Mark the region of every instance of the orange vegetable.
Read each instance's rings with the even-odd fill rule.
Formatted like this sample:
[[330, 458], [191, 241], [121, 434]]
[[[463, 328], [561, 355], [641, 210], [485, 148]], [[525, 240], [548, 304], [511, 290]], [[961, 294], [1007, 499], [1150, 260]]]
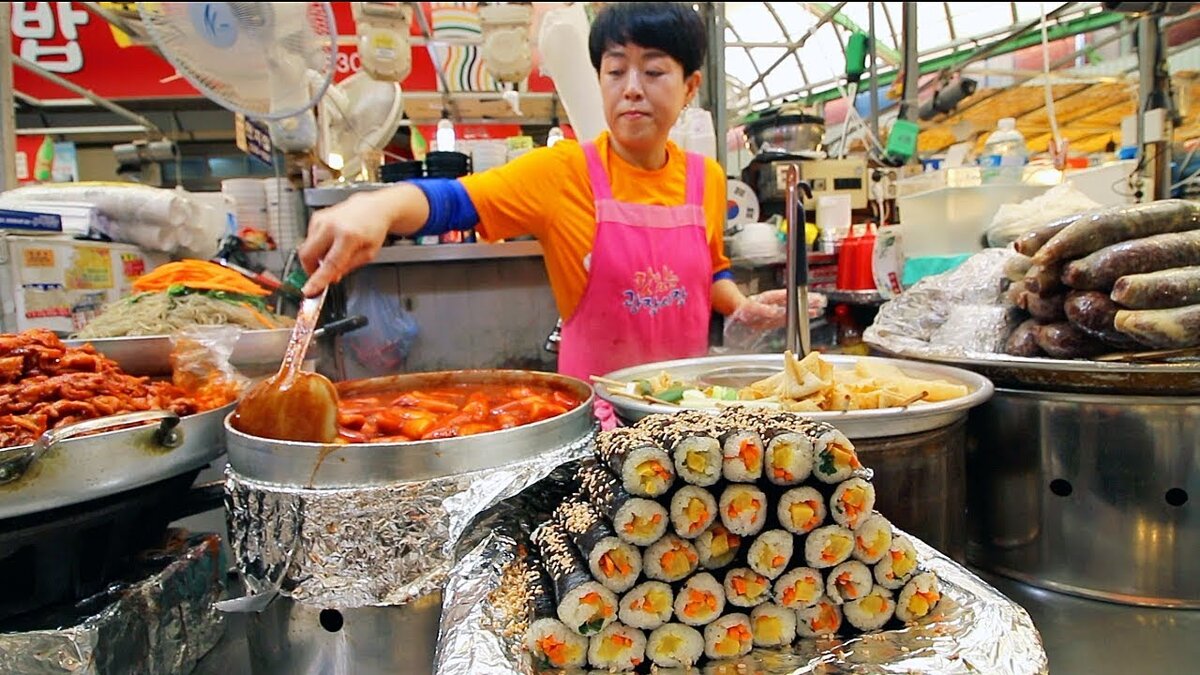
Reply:
[[199, 260], [182, 260], [165, 264], [134, 280], [132, 284], [134, 290], [140, 292], [161, 292], [177, 285], [196, 290], [210, 290], [262, 297], [271, 293], [237, 272], [218, 264]]

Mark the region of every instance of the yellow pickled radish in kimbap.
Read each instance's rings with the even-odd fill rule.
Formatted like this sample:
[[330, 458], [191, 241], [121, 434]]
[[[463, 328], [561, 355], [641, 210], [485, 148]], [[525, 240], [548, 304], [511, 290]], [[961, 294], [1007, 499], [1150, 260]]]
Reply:
[[722, 614], [725, 608], [725, 594], [721, 584], [709, 573], [700, 573], [689, 578], [680, 589], [675, 598], [674, 606], [675, 616], [680, 622], [692, 626], [701, 626], [709, 624]]
[[671, 534], [667, 534], [646, 549], [643, 555], [644, 561], [644, 571], [649, 578], [670, 583], [680, 581], [690, 575], [698, 567], [699, 559], [695, 548], [690, 542]]
[[665, 507], [652, 500], [632, 496], [621, 484], [620, 480], [608, 469], [593, 461], [584, 461], [581, 466], [578, 477], [583, 496], [607, 518], [611, 520], [616, 535], [624, 541], [639, 546], [647, 546], [662, 537], [668, 526], [668, 515]]
[[653, 630], [648, 638], [646, 654], [656, 666], [664, 668], [689, 667], [695, 665], [704, 654], [704, 638], [696, 628], [676, 623], [669, 623]]
[[891, 619], [895, 612], [896, 605], [892, 598], [892, 592], [886, 589], [876, 585], [863, 597], [846, 603], [843, 607], [845, 620], [860, 631], [871, 631], [880, 629]]
[[821, 597], [815, 605], [797, 610], [797, 634], [803, 637], [820, 637], [834, 635], [840, 630], [843, 618], [842, 609], [826, 597]]
[[579, 668], [586, 664], [589, 639], [573, 632], [557, 619], [543, 618], [535, 621], [530, 627], [525, 636], [525, 646], [530, 652], [535, 663], [541, 668], [558, 669]]
[[808, 565], [816, 569], [822, 569], [839, 565], [850, 557], [854, 549], [854, 536], [852, 531], [839, 525], [829, 525], [815, 530], [809, 534], [805, 542], [805, 559]]
[[741, 538], [733, 534], [719, 522], [713, 524], [695, 540], [700, 565], [706, 569], [714, 570], [725, 567], [732, 563], [741, 546]]
[[763, 473], [763, 440], [757, 432], [750, 430], [737, 430], [725, 434], [722, 440], [722, 451], [723, 457], [722, 474], [728, 481], [741, 483], [754, 483]]
[[862, 562], [851, 560], [834, 567], [829, 573], [826, 585], [826, 594], [834, 604], [842, 604], [865, 596], [873, 586], [871, 570]]
[[670, 504], [670, 514], [672, 525], [676, 534], [687, 539], [697, 538], [713, 523], [717, 516], [717, 503], [711, 493], [703, 488], [689, 485], [681, 488], [673, 495]]
[[635, 427], [623, 427], [598, 434], [596, 442], [596, 454], [620, 479], [624, 488], [632, 495], [652, 498], [665, 494], [674, 482], [674, 469], [668, 453], [655, 442], [649, 434]]
[[890, 522], [879, 513], [874, 513], [862, 521], [854, 531], [855, 541], [854, 558], [871, 566], [878, 563], [888, 551], [892, 542], [892, 528]]
[[796, 613], [773, 603], [766, 603], [753, 609], [750, 616], [752, 627], [754, 645], [760, 647], [773, 647], [790, 645], [796, 638]]
[[876, 583], [890, 590], [900, 589], [912, 576], [916, 572], [918, 562], [916, 551], [911, 542], [905, 536], [893, 532], [892, 542], [887, 553], [875, 566], [874, 575]]
[[626, 671], [633, 670], [645, 660], [646, 639], [642, 631], [614, 622], [596, 635], [591, 637], [588, 652], [588, 662], [592, 667], [612, 671]]
[[766, 445], [764, 475], [770, 483], [782, 486], [798, 485], [810, 477], [814, 456], [814, 449], [812, 440], [803, 434], [789, 431], [782, 431], [772, 435]]
[[814, 606], [824, 595], [825, 586], [821, 573], [814, 569], [806, 567], [791, 569], [781, 576], [775, 583], [773, 596], [776, 603], [790, 610], [796, 610]]
[[830, 500], [830, 509], [833, 520], [838, 524], [853, 530], [873, 512], [876, 497], [875, 490], [872, 484], [861, 478], [850, 478], [837, 486]]
[[935, 574], [931, 572], [925, 572], [916, 575], [904, 585], [898, 596], [895, 612], [897, 619], [906, 623], [919, 620], [930, 614], [940, 601], [941, 597], [938, 580]]
[[855, 472], [863, 469], [853, 445], [845, 435], [828, 425], [821, 425], [814, 441], [815, 448], [812, 472], [817, 479], [828, 484], [836, 484], [853, 476]]
[[748, 536], [756, 534], [762, 529], [766, 521], [768, 504], [765, 494], [756, 487], [743, 484], [731, 484], [722, 492], [719, 502], [719, 509], [721, 521], [728, 530], [740, 536]]
[[713, 486], [721, 477], [723, 460], [720, 443], [717, 439], [706, 436], [694, 435], [685, 437], [676, 444], [672, 451], [675, 470], [680, 479], [692, 485], [703, 487]]
[[815, 488], [809, 487], [800, 487], [788, 490], [780, 497], [777, 507], [777, 516], [783, 528], [791, 533], [799, 535], [807, 534], [822, 524], [826, 516], [826, 509], [824, 500], [819, 492]]
[[770, 580], [748, 568], [734, 568], [726, 574], [723, 586], [727, 602], [732, 605], [746, 608], [753, 607], [768, 601], [771, 595], [771, 584]]
[[750, 568], [759, 574], [771, 579], [778, 578], [785, 570], [793, 557], [793, 535], [785, 530], [769, 530], [758, 535], [748, 549], [747, 557]]
[[597, 633], [612, 622], [616, 616], [618, 600], [613, 592], [593, 580], [585, 561], [561, 525], [554, 521], [548, 521], [533, 532], [531, 539], [543, 563], [544, 570], [552, 583], [557, 604], [556, 609], [558, 617], [567, 627], [581, 635], [589, 636]]
[[749, 617], [745, 614], [737, 613], [724, 616], [705, 627], [704, 632], [705, 653], [709, 658], [717, 660], [740, 657], [749, 653], [753, 647], [753, 632]]
[[668, 622], [671, 618], [674, 593], [668, 584], [658, 581], [648, 581], [635, 586], [620, 599], [618, 617], [619, 621], [631, 627], [647, 630], [651, 630]]

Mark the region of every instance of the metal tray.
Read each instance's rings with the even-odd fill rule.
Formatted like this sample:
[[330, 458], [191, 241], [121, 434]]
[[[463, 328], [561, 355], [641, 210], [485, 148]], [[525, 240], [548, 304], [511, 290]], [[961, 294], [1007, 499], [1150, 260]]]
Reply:
[[[91, 339], [68, 339], [63, 341], [67, 346], [74, 347], [90, 344], [101, 354], [117, 362], [124, 372], [137, 376], [170, 376], [172, 372], [170, 357], [172, 346], [171, 338], [167, 335], [155, 335]], [[241, 332], [229, 362], [240, 370], [263, 368], [277, 371], [293, 329], [289, 328], [250, 330]]]
[[[31, 445], [0, 449], [0, 479], [9, 481], [0, 484], [0, 520], [84, 502], [158, 482], [205, 466], [224, 452], [224, 438], [221, 427], [222, 420], [233, 410], [235, 403], [223, 407], [184, 417], [168, 411], [145, 411], [94, 419], [51, 430]], [[142, 425], [99, 433], [92, 432], [130, 425]]]
[[[916, 361], [843, 355], [822, 355], [823, 359], [839, 369], [850, 369], [861, 359], [870, 359], [894, 365], [907, 375], [925, 379], [941, 379], [968, 386], [968, 395], [955, 400], [897, 408], [835, 412], [805, 412], [804, 416], [832, 424], [852, 439], [879, 438], [923, 432], [947, 426], [965, 416], [971, 408], [983, 403], [993, 394], [993, 385], [987, 378], [967, 370]], [[741, 386], [783, 370], [783, 356], [779, 354], [755, 354], [749, 355], [703, 357], [647, 364], [620, 370], [606, 375], [609, 380], [628, 381], [652, 377], [663, 371], [683, 380], [699, 380]], [[620, 418], [634, 423], [649, 414], [678, 412], [686, 408], [644, 402], [609, 394], [605, 386], [598, 384], [594, 387], [597, 396], [611, 404]]]

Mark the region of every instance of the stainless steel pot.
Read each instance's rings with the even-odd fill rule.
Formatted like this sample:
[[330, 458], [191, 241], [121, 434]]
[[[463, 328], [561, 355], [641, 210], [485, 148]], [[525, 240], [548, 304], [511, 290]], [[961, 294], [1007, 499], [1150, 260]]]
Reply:
[[1128, 604], [1171, 607], [1200, 607], [1200, 519], [1196, 512], [1200, 480], [1200, 398], [1100, 395], [999, 390], [989, 403], [972, 412], [967, 460], [969, 560], [978, 566], [1043, 588]]
[[824, 118], [791, 110], [781, 110], [745, 125], [745, 134], [749, 141], [752, 153], [773, 152], [798, 153], [820, 151], [825, 133]]

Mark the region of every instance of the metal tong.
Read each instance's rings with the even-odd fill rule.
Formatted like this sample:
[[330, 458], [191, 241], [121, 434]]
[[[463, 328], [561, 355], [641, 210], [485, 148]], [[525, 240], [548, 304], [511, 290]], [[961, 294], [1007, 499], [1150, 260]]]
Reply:
[[806, 198], [812, 199], [811, 187], [800, 179], [796, 164], [791, 164], [786, 169], [785, 178], [786, 190], [785, 215], [787, 222], [787, 255], [786, 272], [787, 294], [786, 331], [786, 348], [801, 358], [811, 352], [811, 338], [808, 308], [808, 263], [805, 233], [805, 212], [798, 192], [803, 191]]

